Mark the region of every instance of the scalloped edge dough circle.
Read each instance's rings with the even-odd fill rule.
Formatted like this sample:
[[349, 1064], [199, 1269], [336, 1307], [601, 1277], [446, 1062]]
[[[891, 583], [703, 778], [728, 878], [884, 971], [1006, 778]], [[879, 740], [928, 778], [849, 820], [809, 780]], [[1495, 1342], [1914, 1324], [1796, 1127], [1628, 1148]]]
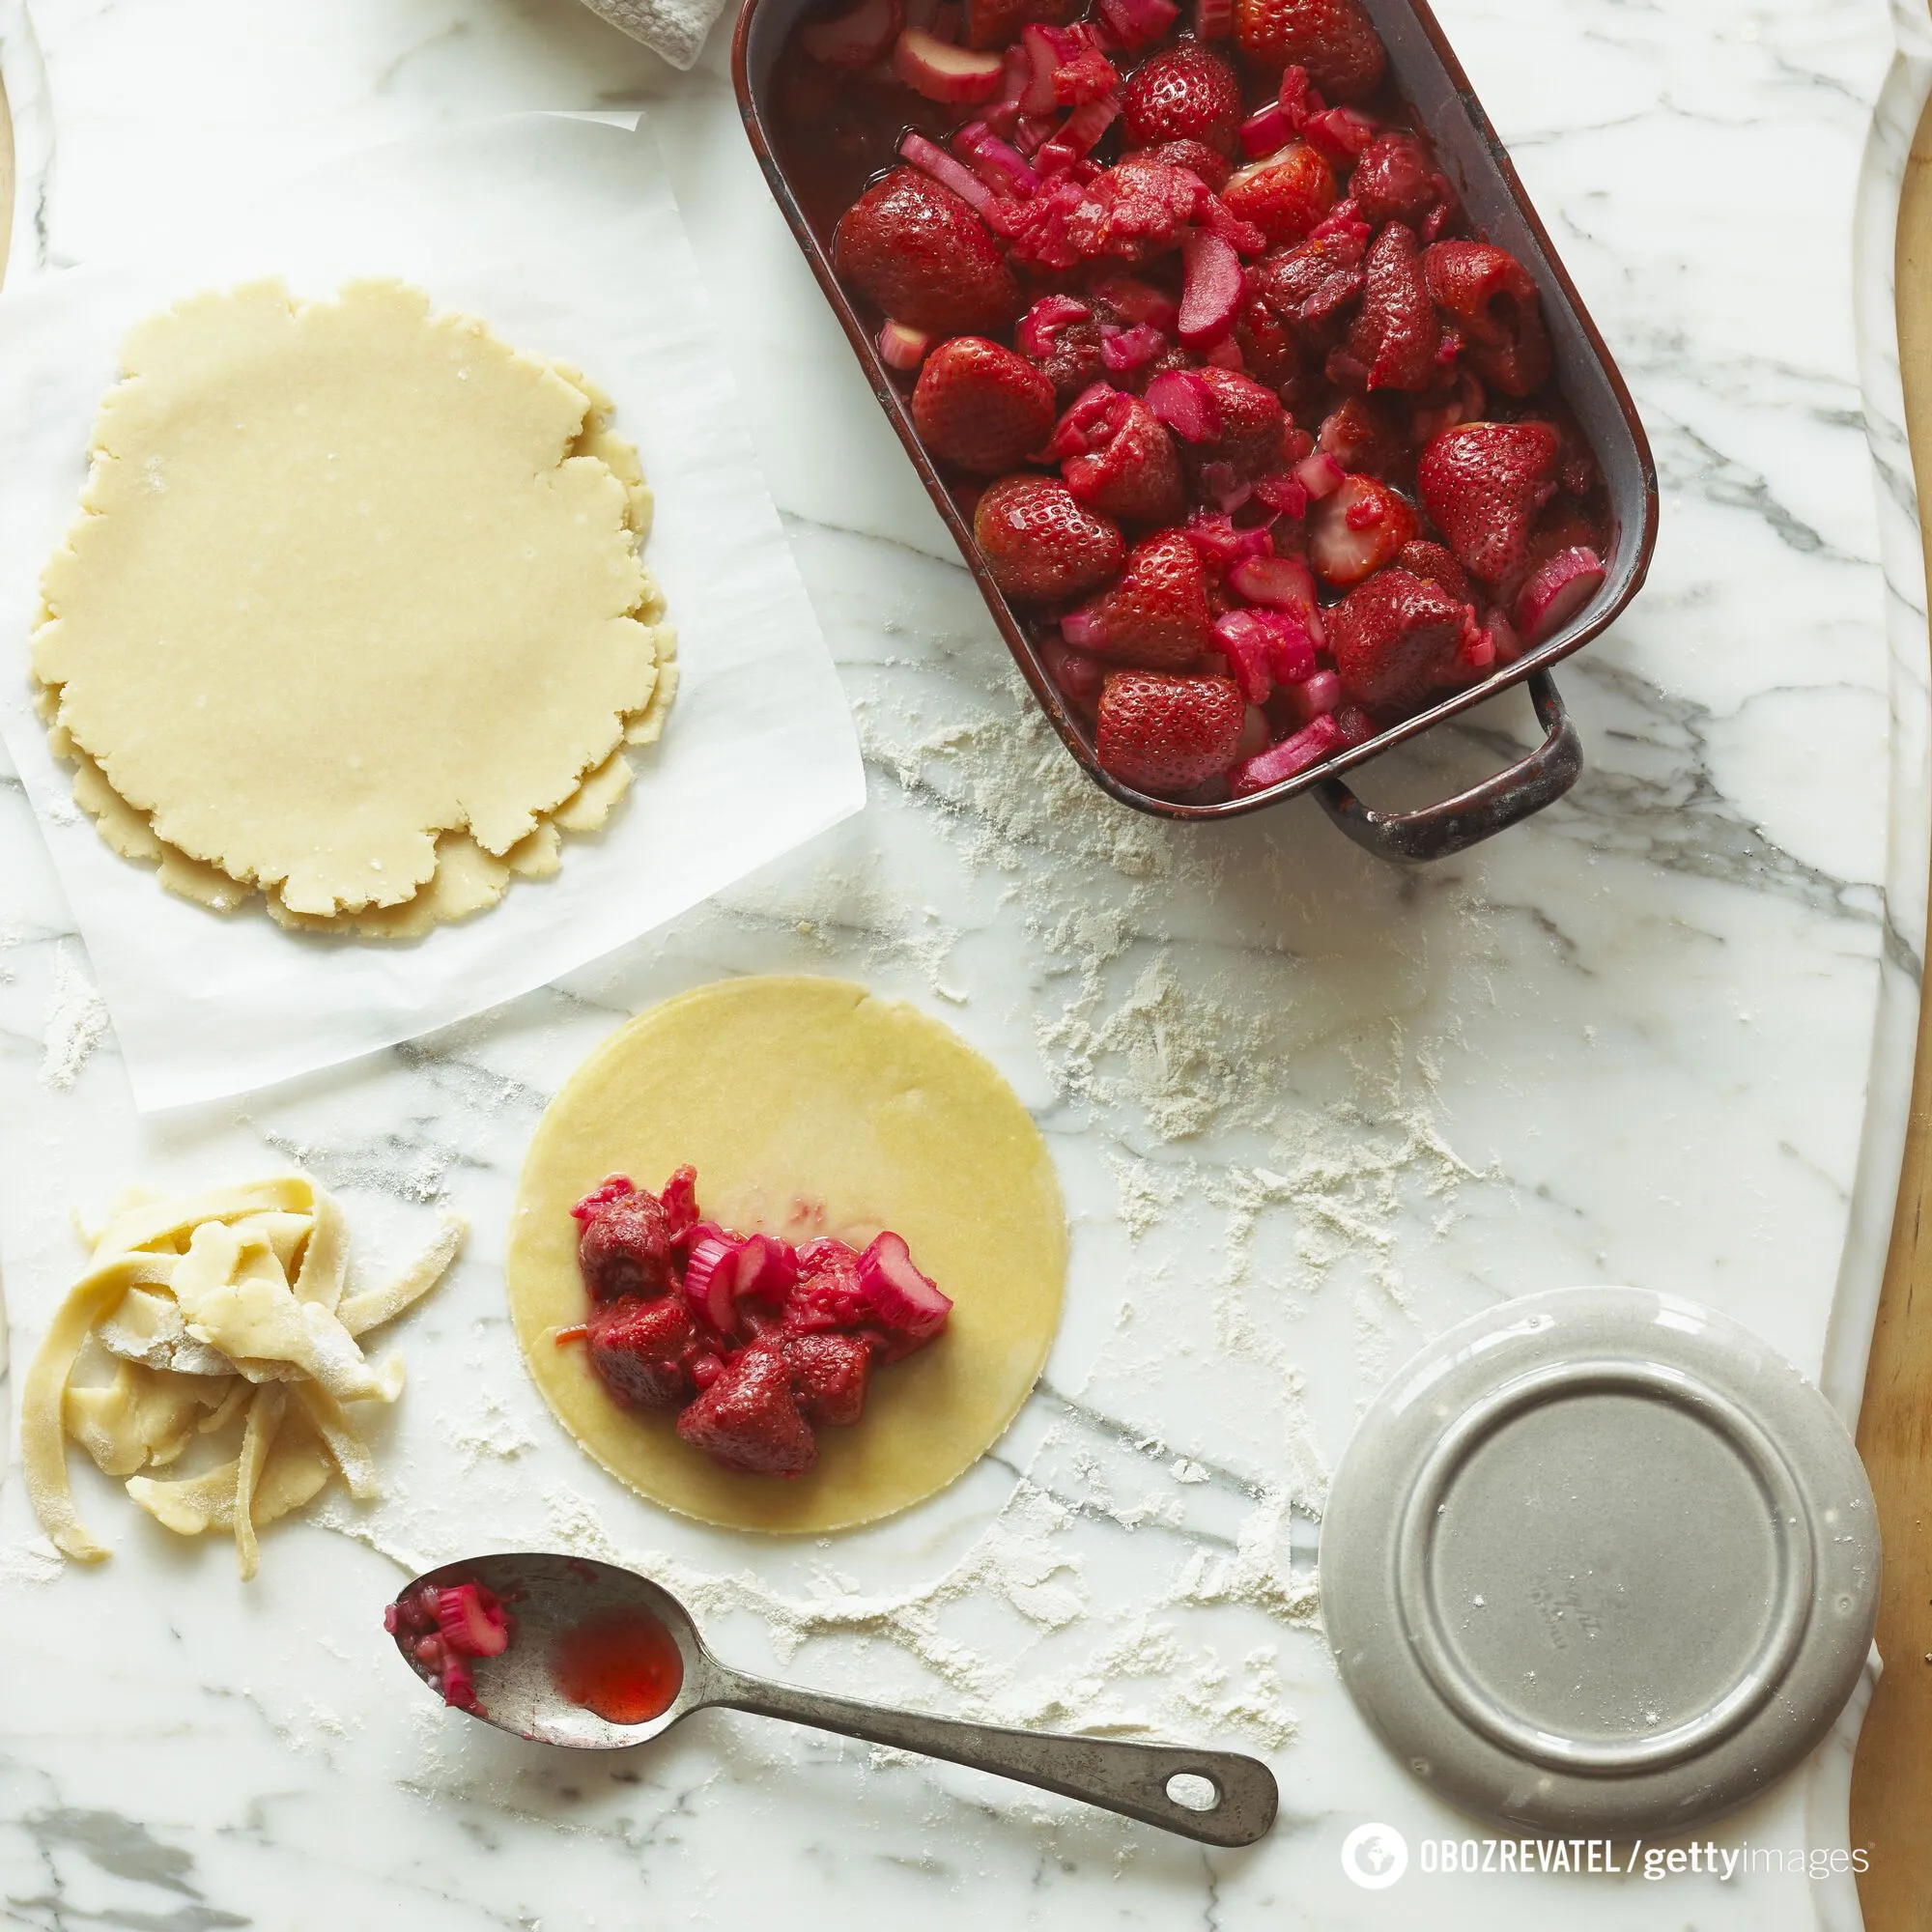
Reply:
[[[122, 352], [123, 377], [100, 403], [81, 513], [42, 578], [45, 617], [31, 641], [37, 674], [58, 693], [57, 722], [164, 844], [246, 885], [274, 890], [290, 914], [327, 916], [407, 903], [437, 870], [439, 834], [466, 832], [490, 856], [504, 858], [616, 753], [659, 683], [658, 596], [637, 556], [639, 478], [618, 471], [596, 400], [548, 362], [517, 353], [472, 316], [432, 312], [428, 296], [390, 280], [362, 280], [328, 300], [298, 300], [277, 280], [194, 297], [131, 329]], [[578, 453], [587, 429], [603, 454]]]
[[[548, 1106], [526, 1157], [510, 1230], [506, 1266], [510, 1309], [527, 1367], [556, 1416], [591, 1458], [648, 1500], [715, 1525], [816, 1534], [874, 1522], [951, 1485], [1003, 1435], [1037, 1381], [1058, 1324], [1066, 1266], [1066, 1225], [1059, 1184], [1046, 1143], [998, 1069], [933, 1017], [847, 981], [805, 977], [753, 977], [705, 985], [649, 1009], [604, 1042]], [[677, 1438], [672, 1416], [624, 1411], [604, 1392], [582, 1347], [555, 1343], [556, 1330], [582, 1321], [585, 1305], [569, 1206], [614, 1172], [655, 1188], [683, 1162], [696, 1165], [705, 1211], [727, 1225], [803, 1239], [821, 1232], [863, 1242], [886, 1225], [903, 1234], [920, 1264], [955, 1301], [948, 1331], [930, 1347], [876, 1374], [858, 1425], [821, 1429], [818, 1465], [792, 1481], [733, 1475]]]

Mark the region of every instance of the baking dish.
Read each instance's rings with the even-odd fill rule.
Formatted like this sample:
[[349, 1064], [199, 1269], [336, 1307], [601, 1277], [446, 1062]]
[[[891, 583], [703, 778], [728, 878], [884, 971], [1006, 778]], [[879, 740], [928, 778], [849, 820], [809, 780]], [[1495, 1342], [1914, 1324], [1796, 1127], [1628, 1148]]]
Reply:
[[[1549, 668], [1601, 634], [1627, 606], [1642, 582], [1655, 543], [1659, 509], [1655, 466], [1631, 396], [1426, 0], [1364, 0], [1387, 52], [1390, 74], [1461, 197], [1473, 229], [1518, 257], [1539, 286], [1560, 390], [1592, 448], [1606, 487], [1612, 530], [1604, 582], [1575, 618], [1509, 666], [1280, 783], [1250, 795], [1210, 803], [1181, 803], [1138, 792], [1099, 767], [1088, 728], [1053, 685], [1021, 620], [994, 582], [975, 540], [913, 425], [908, 401], [882, 361], [869, 330], [839, 281], [770, 139], [772, 78], [781, 46], [811, 0], [746, 0], [733, 40], [733, 73], [741, 115], [768, 183], [871, 385], [961, 553], [1016, 664], [1068, 750], [1094, 782], [1126, 806], [1175, 821], [1231, 818], [1310, 790], [1344, 833], [1381, 858], [1421, 862], [1460, 851], [1524, 818], [1563, 794], [1582, 770], [1581, 745], [1556, 689]], [[1515, 684], [1526, 682], [1545, 738], [1526, 757], [1456, 797], [1409, 812], [1381, 812], [1365, 806], [1341, 775]]]

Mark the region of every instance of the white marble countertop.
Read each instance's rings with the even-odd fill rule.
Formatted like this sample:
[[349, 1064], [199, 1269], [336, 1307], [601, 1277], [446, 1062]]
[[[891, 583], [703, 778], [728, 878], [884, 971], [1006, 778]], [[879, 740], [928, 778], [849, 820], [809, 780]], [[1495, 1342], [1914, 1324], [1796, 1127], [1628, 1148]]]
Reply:
[[[916, 1913], [927, 1925], [1539, 1926], [1776, 1931], [1858, 1923], [1850, 1884], [1760, 1867], [1732, 1878], [1427, 1877], [1370, 1894], [1344, 1880], [1337, 1848], [1368, 1818], [1420, 1839], [1468, 1833], [1366, 1734], [1326, 1659], [1312, 1562], [1326, 1475], [1367, 1393], [1422, 1339], [1498, 1297], [1580, 1281], [1681, 1291], [1743, 1318], [1854, 1408], [1891, 1208], [1924, 927], [1923, 617], [1889, 312], [1891, 209], [1931, 58], [1898, 60], [1878, 0], [1767, 0], [1636, 11], [1606, 0], [1444, 0], [1438, 11], [1637, 397], [1664, 484], [1652, 581], [1624, 623], [1560, 673], [1590, 761], [1573, 797], [1488, 847], [1421, 873], [1379, 867], [1301, 803], [1204, 835], [1123, 813], [1084, 783], [1019, 694], [984, 611], [858, 377], [753, 167], [730, 98], [723, 35], [680, 76], [567, 0], [7, 0], [0, 47], [23, 164], [12, 276], [99, 258], [355, 147], [511, 109], [649, 106], [725, 328], [757, 444], [867, 743], [868, 810], [741, 891], [566, 984], [377, 1059], [238, 1103], [139, 1120], [18, 785], [0, 785], [0, 1234], [10, 1284], [70, 1270], [69, 1206], [94, 1209], [122, 1183], [308, 1163], [376, 1243], [404, 1244], [446, 1203], [474, 1224], [461, 1268], [409, 1324], [410, 1387], [382, 1448], [388, 1498], [276, 1528], [245, 1591], [219, 1548], [169, 1548], [100, 1485], [87, 1493], [121, 1552], [99, 1572], [61, 1574], [9, 1481], [0, 1502], [0, 1883], [6, 1921], [36, 1927], [845, 1925]], [[515, 1168], [545, 1097], [622, 1013], [723, 971], [839, 972], [927, 1005], [999, 1061], [1051, 1138], [1075, 1221], [1068, 1312], [1042, 1386], [1005, 1443], [943, 1498], [875, 1531], [801, 1547], [666, 1520], [610, 1484], [557, 1434], [516, 1362], [497, 1270]], [[374, 1616], [407, 1565], [521, 1542], [620, 1551], [680, 1581], [726, 1657], [808, 1681], [1020, 1721], [1199, 1737], [1265, 1752], [1283, 1783], [1281, 1825], [1254, 1851], [1219, 1855], [952, 1769], [714, 1715], [639, 1754], [582, 1763], [445, 1718], [400, 1683]], [[1842, 1849], [1850, 1721], [1808, 1768], [1708, 1836], [1726, 1847]], [[1442, 794], [1523, 742], [1529, 707], [1512, 695], [1367, 776], [1371, 802]]]

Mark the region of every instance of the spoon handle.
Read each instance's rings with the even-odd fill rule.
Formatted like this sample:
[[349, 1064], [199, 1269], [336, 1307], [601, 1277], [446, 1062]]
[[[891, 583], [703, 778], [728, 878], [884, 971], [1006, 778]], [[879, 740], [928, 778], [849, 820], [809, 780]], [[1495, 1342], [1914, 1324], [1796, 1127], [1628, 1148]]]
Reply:
[[[1030, 1731], [886, 1708], [745, 1675], [720, 1665], [703, 1701], [940, 1758], [1005, 1776], [1097, 1805], [1208, 1844], [1230, 1847], [1251, 1844], [1267, 1833], [1277, 1813], [1278, 1794], [1274, 1776], [1261, 1760], [1237, 1753]], [[1207, 1781], [1214, 1796], [1204, 1809], [1169, 1796], [1170, 1781], [1184, 1775]]]

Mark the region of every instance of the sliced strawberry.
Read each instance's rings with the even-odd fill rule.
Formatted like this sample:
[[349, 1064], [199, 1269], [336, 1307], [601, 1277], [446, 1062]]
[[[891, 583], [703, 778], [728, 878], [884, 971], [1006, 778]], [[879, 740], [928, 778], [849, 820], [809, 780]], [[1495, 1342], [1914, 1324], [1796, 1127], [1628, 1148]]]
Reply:
[[860, 0], [840, 14], [809, 22], [800, 31], [799, 42], [810, 58], [834, 68], [854, 71], [869, 67], [889, 51], [903, 25], [902, 0]]
[[1236, 754], [1245, 723], [1245, 703], [1239, 688], [1228, 678], [1168, 675], [1138, 669], [1110, 674], [1101, 693], [1096, 732], [1096, 755], [1102, 768], [1129, 786], [1157, 795], [1184, 791], [1226, 772]]
[[1317, 87], [1331, 99], [1354, 103], [1372, 93], [1380, 82], [1386, 64], [1382, 43], [1361, 0], [1237, 0], [1236, 18], [1237, 43], [1243, 54], [1259, 68], [1276, 72], [1292, 64], [1304, 67]]
[[1448, 187], [1420, 141], [1412, 133], [1393, 132], [1377, 136], [1360, 156], [1350, 177], [1349, 193], [1365, 220], [1378, 227], [1388, 221], [1400, 221], [1417, 229], [1445, 198]]
[[1010, 349], [978, 336], [959, 336], [945, 343], [927, 357], [912, 396], [912, 412], [921, 436], [933, 453], [972, 472], [988, 476], [1007, 470], [1042, 448], [1056, 419], [1053, 384], [1037, 366]]
[[1220, 193], [1224, 203], [1237, 217], [1259, 228], [1272, 246], [1299, 243], [1319, 225], [1336, 202], [1335, 174], [1327, 161], [1308, 144], [1294, 141], [1278, 152], [1235, 173]]
[[848, 1426], [859, 1421], [865, 1403], [872, 1352], [866, 1341], [852, 1334], [823, 1333], [786, 1336], [781, 1345], [795, 1402], [809, 1424]]
[[734, 1472], [793, 1478], [814, 1466], [817, 1442], [792, 1393], [790, 1371], [781, 1347], [775, 1343], [753, 1343], [734, 1356], [711, 1384], [680, 1413], [675, 1429], [680, 1438]]
[[1548, 380], [1551, 365], [1550, 347], [1534, 281], [1514, 255], [1483, 242], [1450, 241], [1435, 242], [1424, 252], [1423, 263], [1431, 294], [1461, 333], [1468, 361], [1482, 379], [1512, 397], [1524, 397]]
[[1393, 567], [1371, 578], [1326, 613], [1329, 644], [1348, 698], [1372, 711], [1413, 710], [1441, 688], [1465, 681], [1459, 668], [1459, 655], [1474, 627], [1471, 610], [1435, 584]]
[[1318, 446], [1347, 471], [1386, 479], [1405, 463], [1408, 452], [1394, 406], [1380, 397], [1346, 397], [1321, 424], [1317, 439]]
[[834, 259], [839, 272], [858, 286], [884, 313], [908, 327], [947, 334], [1002, 332], [1020, 310], [1019, 291], [992, 235], [966, 201], [915, 168], [898, 167], [871, 186], [841, 216], [834, 237]]
[[1210, 642], [1212, 628], [1206, 574], [1195, 548], [1180, 531], [1168, 529], [1141, 544], [1130, 553], [1120, 580], [1092, 602], [1065, 617], [1062, 630], [1069, 645], [1120, 663], [1155, 669], [1179, 669], [1192, 666]]
[[1419, 534], [1419, 520], [1411, 503], [1388, 486], [1371, 477], [1352, 475], [1309, 512], [1309, 561], [1325, 582], [1339, 587], [1360, 583], [1390, 561]]
[[1525, 563], [1533, 518], [1556, 489], [1561, 439], [1554, 426], [1539, 419], [1513, 423], [1479, 422], [1460, 424], [1439, 434], [1423, 450], [1417, 464], [1417, 488], [1423, 506], [1463, 566], [1486, 584], [1498, 585]]
[[698, 1328], [681, 1298], [665, 1296], [647, 1302], [631, 1297], [603, 1305], [592, 1314], [587, 1332], [589, 1365], [611, 1397], [623, 1406], [649, 1410], [675, 1409], [696, 1393], [690, 1368], [695, 1355], [702, 1350]]
[[1172, 439], [1146, 402], [1098, 384], [1078, 398], [1056, 430], [1048, 454], [1060, 456], [1066, 487], [1077, 501], [1101, 515], [1129, 523], [1171, 524], [1184, 513], [1184, 499], [1179, 462]]
[[1017, 602], [1059, 602], [1097, 587], [1119, 569], [1126, 549], [1118, 525], [1081, 505], [1059, 479], [1022, 472], [995, 481], [980, 497], [974, 514], [974, 535], [997, 586]]
[[1196, 43], [1182, 43], [1151, 57], [1131, 74], [1124, 89], [1122, 116], [1122, 138], [1132, 149], [1170, 142], [1193, 141], [1224, 156], [1233, 156], [1243, 111], [1239, 80], [1227, 61]]
[[1364, 289], [1361, 306], [1341, 349], [1331, 355], [1327, 367], [1331, 380], [1363, 383], [1368, 389], [1424, 390], [1434, 385], [1439, 377], [1440, 327], [1413, 232], [1398, 221], [1384, 225], [1369, 248], [1364, 264]]
[[659, 1296], [673, 1287], [671, 1236], [664, 1207], [657, 1197], [621, 1177], [612, 1177], [570, 1210], [581, 1226], [577, 1264], [592, 1301], [609, 1301], [627, 1296]]

